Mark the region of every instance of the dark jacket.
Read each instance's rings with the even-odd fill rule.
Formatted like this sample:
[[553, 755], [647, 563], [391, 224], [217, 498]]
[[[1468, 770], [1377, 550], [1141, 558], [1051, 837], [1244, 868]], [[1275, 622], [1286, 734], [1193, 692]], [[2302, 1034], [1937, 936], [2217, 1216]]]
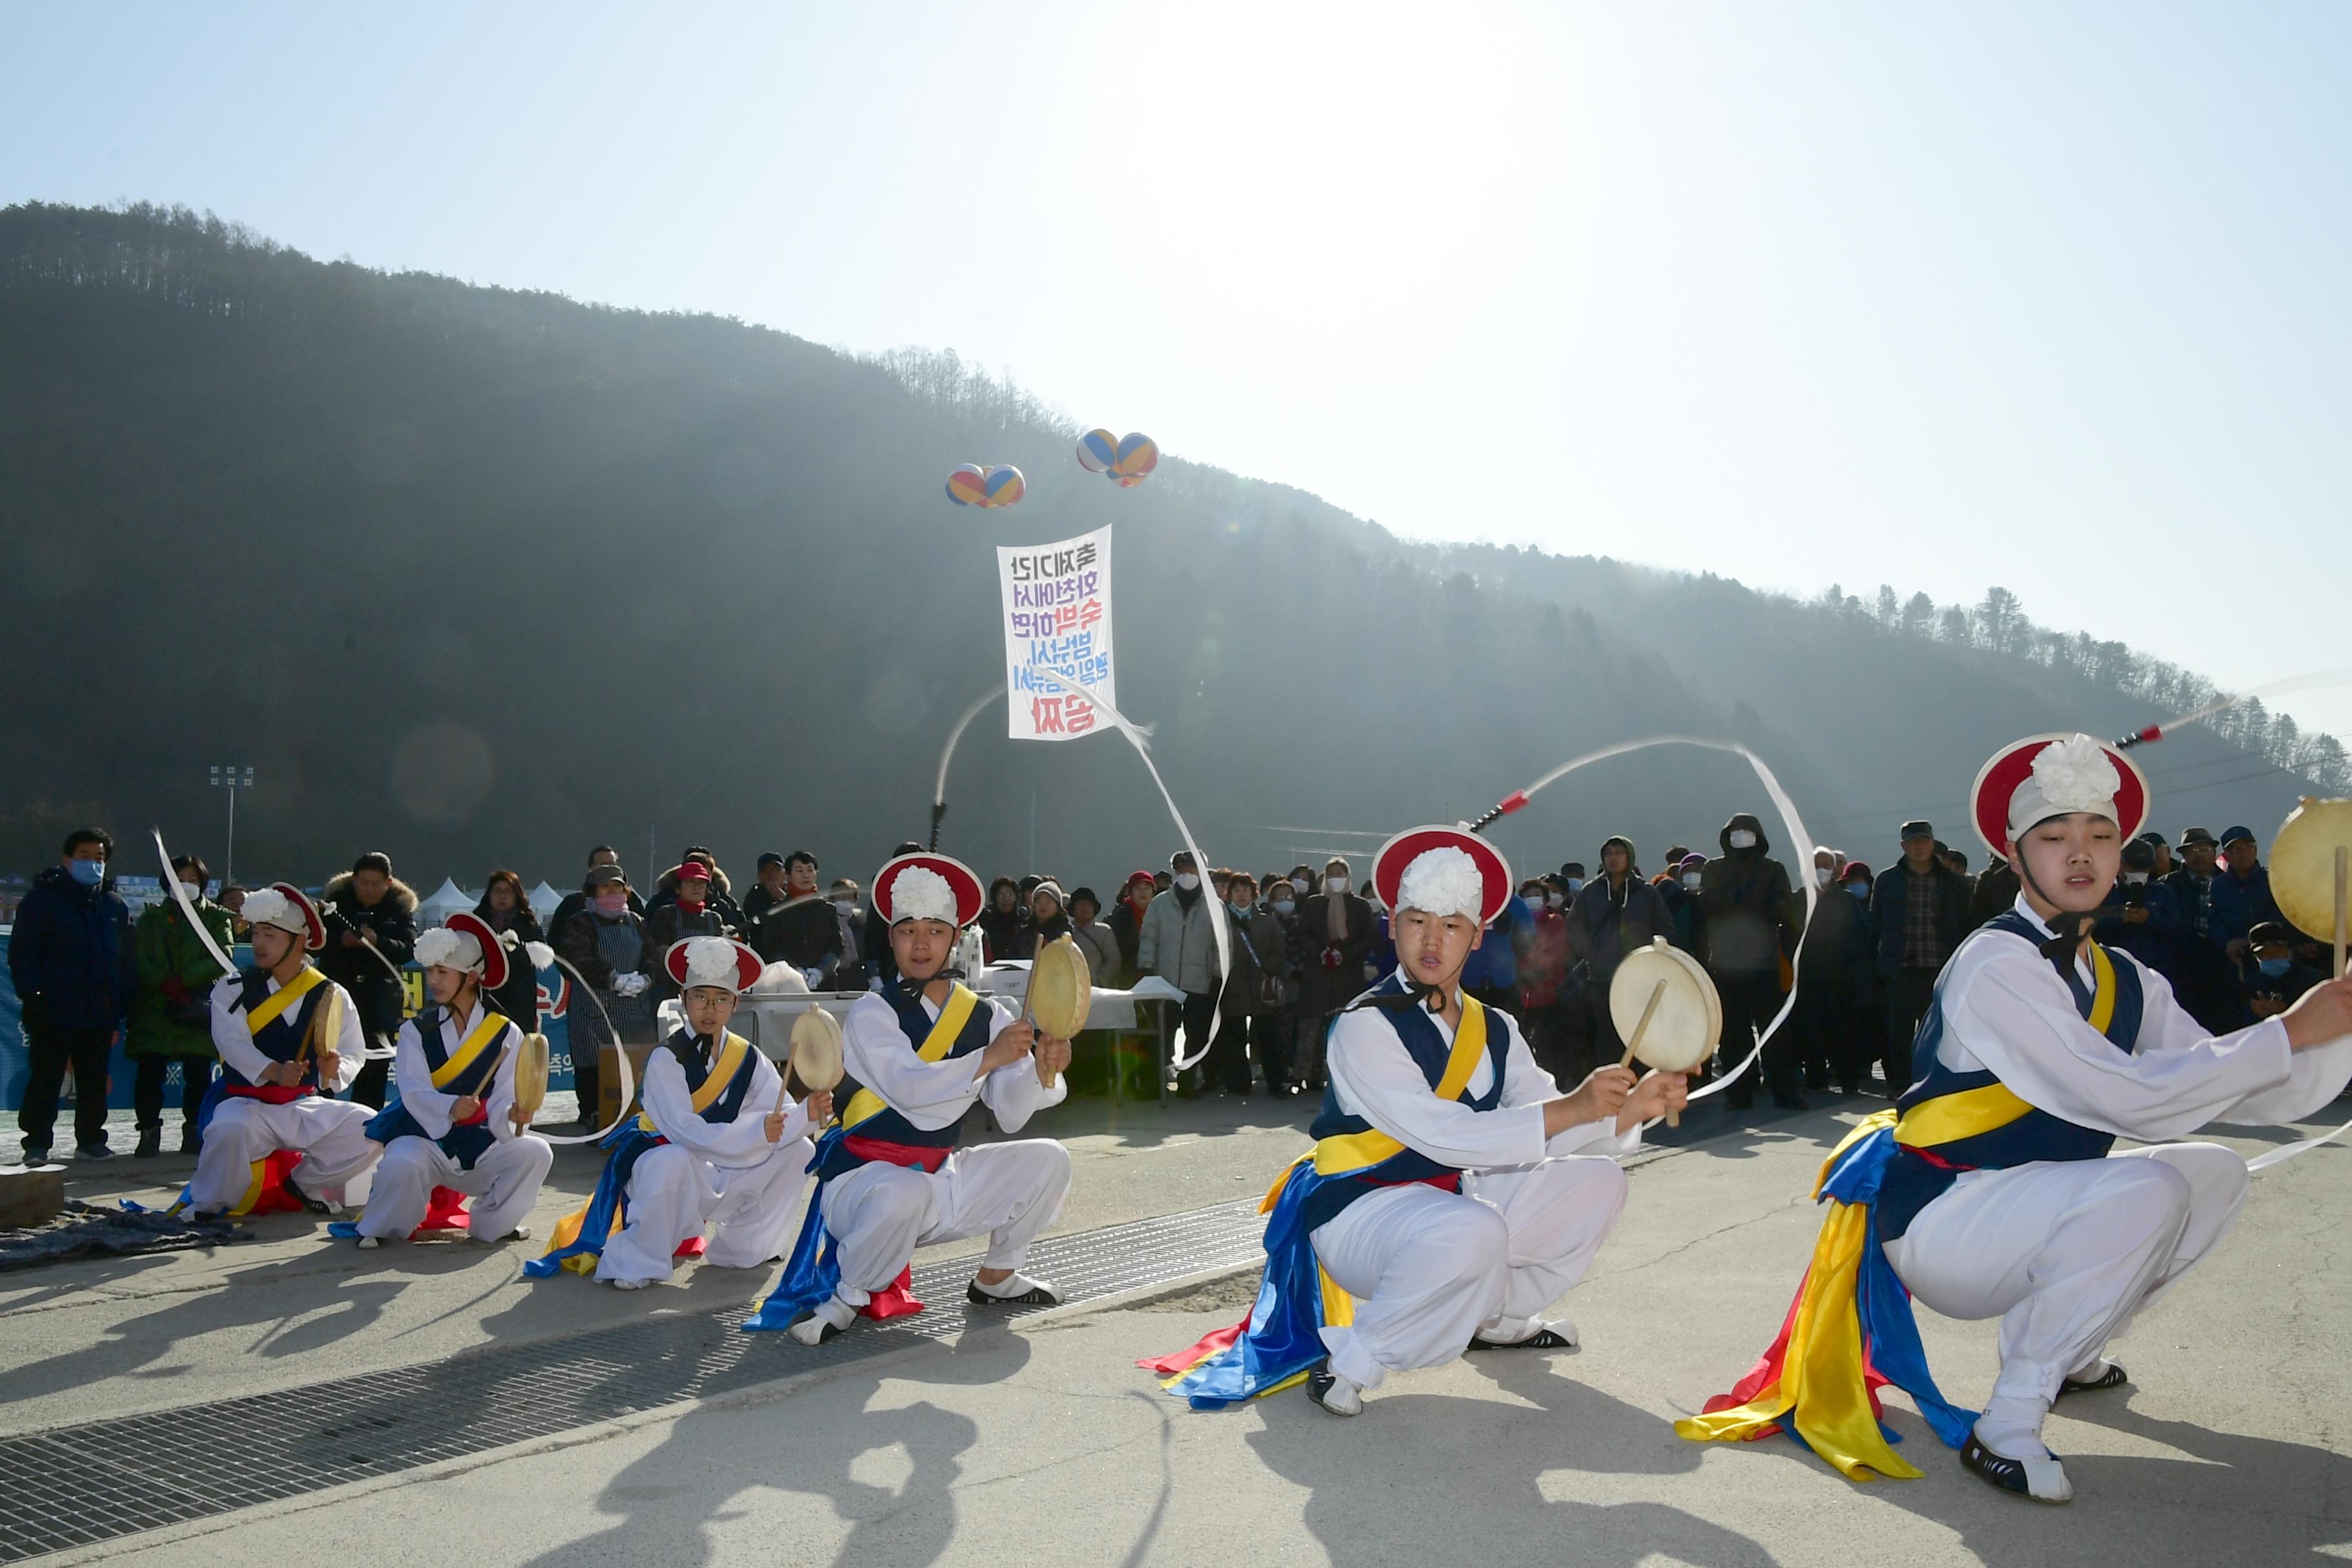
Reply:
[[975, 922], [984, 941], [987, 960], [992, 963], [1001, 963], [1021, 955], [1023, 935], [1029, 922], [1029, 910], [1018, 903], [1013, 910], [999, 910], [992, 901], [978, 916]]
[[1843, 883], [1834, 883], [1821, 891], [1799, 958], [1800, 984], [1850, 991], [1866, 985], [1875, 963], [1867, 902], [1846, 891]]
[[[415, 914], [419, 900], [412, 889], [395, 878], [390, 879], [387, 890], [373, 907], [361, 906], [352, 889], [353, 874], [346, 873], [331, 880], [321, 893], [320, 908], [327, 935], [326, 946], [316, 955], [319, 968], [351, 994], [364, 1033], [387, 1038], [398, 1031], [404, 1013], [404, 985], [393, 973], [412, 960], [416, 932]], [[342, 937], [373, 930], [375, 949], [392, 968], [355, 946], [344, 946]]]
[[[2184, 931], [2176, 899], [2161, 879], [2153, 879], [2135, 889], [2118, 879], [2104, 903], [2093, 932], [2095, 939], [2107, 947], [2125, 951], [2169, 981], [2177, 977]], [[2132, 924], [2123, 918], [2124, 910], [2137, 905], [2147, 910], [2147, 921]]]
[[[551, 933], [562, 931], [569, 920], [588, 907], [588, 896], [583, 888], [563, 894], [547, 923], [546, 930]], [[632, 888], [627, 893], [627, 908], [641, 917], [645, 912], [644, 901]]]
[[1380, 923], [1368, 901], [1354, 893], [1345, 893], [1344, 938], [1329, 956], [1328, 906], [1332, 894], [1317, 893], [1303, 900], [1290, 931], [1293, 964], [1300, 979], [1302, 1014], [1313, 1017], [1337, 1012], [1366, 989], [1362, 966], [1380, 939]]
[[828, 988], [844, 955], [843, 921], [827, 896], [822, 890], [798, 899], [789, 893], [780, 900], [763, 887], [753, 887], [744, 901], [744, 940], [767, 962], [785, 962], [797, 970], [818, 970], [824, 986]]
[[1114, 978], [1115, 988], [1129, 989], [1139, 976], [1139, 952], [1141, 916], [1129, 900], [1121, 897], [1103, 921], [1108, 927], [1118, 946], [1119, 965]]
[[2222, 874], [2228, 877], [2237, 893], [2249, 931], [2255, 925], [2270, 921], [2284, 921], [2284, 918], [2278, 907], [2271, 889], [2267, 868], [2257, 862], [2242, 877], [2234, 871], [2225, 869]]
[[[2225, 867], [2218, 867], [2210, 879], [2210, 906], [2203, 938], [2219, 948], [2247, 935], [2253, 922], [2249, 919], [2240, 887]], [[2198, 880], [2185, 864], [2162, 879], [2172, 892], [2182, 920], [2184, 942], [2194, 942], [2200, 935], [2196, 929], [2200, 908]]]
[[[1907, 898], [1913, 877], [1906, 862], [1901, 860], [1876, 876], [1870, 910], [1874, 934], [1877, 972], [1883, 976], [1893, 976], [1904, 964]], [[1968, 880], [1937, 860], [1927, 874], [1932, 886], [1937, 914], [1937, 947], [1933, 967], [1939, 970], [1973, 926], [1970, 911], [1971, 890]]]
[[2011, 910], [2022, 888], [2014, 868], [2004, 859], [1997, 858], [1990, 862], [1983, 874], [1975, 879], [1970, 899], [1969, 918], [1971, 931]]
[[40, 872], [18, 909], [7, 952], [11, 976], [26, 1017], [60, 1028], [113, 1028], [124, 1020], [134, 989], [134, 948], [129, 908], [114, 889], [111, 877], [100, 887], [84, 887], [59, 865]]
[[474, 912], [503, 937], [511, 932], [514, 941], [509, 949], [509, 971], [507, 984], [488, 995], [491, 1006], [529, 1033], [539, 1030], [539, 981], [523, 943], [546, 942], [534, 912], [524, 902], [505, 917], [505, 924], [485, 903], [478, 905]]
[[[1795, 928], [1791, 914], [1792, 887], [1785, 868], [1769, 858], [1770, 845], [1757, 816], [1740, 813], [1731, 817], [1718, 835], [1722, 854], [1704, 865], [1699, 898], [1706, 926], [1706, 965], [1712, 971], [1742, 975], [1776, 972], [1780, 958], [1794, 949]], [[1756, 836], [1754, 847], [1734, 850], [1729, 835], [1742, 827]]]
[[[1223, 995], [1226, 1009], [1248, 1017], [1281, 1012], [1297, 994], [1286, 935], [1279, 918], [1261, 903], [1242, 915], [1228, 905], [1223, 906], [1233, 946], [1234, 966]], [[1275, 996], [1268, 1000], [1263, 980], [1274, 982]]]
[[[731, 882], [725, 872], [713, 868], [706, 900], [708, 907], [718, 910], [730, 930], [740, 931], [744, 922], [742, 907], [731, 897]], [[649, 914], [677, 900], [677, 882], [673, 868], [657, 878], [655, 892], [643, 907], [642, 912]], [[637, 908], [633, 893], [632, 907]]]
[[666, 960], [669, 948], [680, 940], [703, 935], [730, 936], [733, 931], [714, 900], [707, 902], [698, 913], [688, 914], [674, 897], [669, 902], [656, 905], [645, 919], [643, 931], [646, 944], [645, 971], [652, 984], [644, 994], [647, 1012], [653, 1011], [661, 1001], [678, 995], [680, 988], [672, 981]]
[[1605, 874], [1586, 882], [1565, 914], [1571, 961], [1583, 963], [1593, 994], [1604, 996], [1622, 955], [1662, 937], [1674, 943], [1676, 934], [1675, 919], [1660, 889], [1629, 871], [1622, 886], [1612, 889]]

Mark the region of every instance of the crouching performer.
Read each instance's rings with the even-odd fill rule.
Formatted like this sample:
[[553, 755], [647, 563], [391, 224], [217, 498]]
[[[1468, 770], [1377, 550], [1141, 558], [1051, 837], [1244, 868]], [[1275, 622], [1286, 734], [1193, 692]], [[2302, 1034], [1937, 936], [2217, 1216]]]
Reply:
[[211, 997], [211, 1033], [224, 1068], [198, 1117], [202, 1148], [184, 1201], [196, 1218], [254, 1211], [274, 1173], [289, 1198], [313, 1213], [340, 1214], [342, 1184], [372, 1165], [381, 1151], [365, 1134], [371, 1108], [332, 1099], [359, 1075], [365, 1047], [352, 998], [309, 960], [325, 942], [325, 926], [317, 910], [300, 890], [283, 883], [248, 893], [240, 917], [251, 924], [254, 966], [215, 984]]
[[1287, 1168], [1267, 1194], [1266, 1273], [1250, 1318], [1176, 1355], [1141, 1363], [1197, 1407], [1216, 1407], [1305, 1382], [1310, 1397], [1331, 1415], [1353, 1415], [1390, 1373], [1442, 1364], [1468, 1350], [1562, 1349], [1577, 1343], [1572, 1324], [1542, 1314], [1582, 1278], [1621, 1214], [1628, 1187], [1614, 1156], [1638, 1148], [1642, 1122], [1685, 1104], [1685, 1077], [1603, 1066], [1567, 1095], [1535, 1062], [1517, 1022], [1462, 992], [1463, 967], [1514, 886], [1501, 854], [1467, 830], [1429, 826], [1402, 834], [1383, 847], [1374, 867], [1376, 891], [1391, 910], [1400, 969], [1332, 1020], [1326, 1056], [1328, 1082], [1311, 1151]]
[[726, 1029], [740, 994], [757, 981], [764, 965], [752, 950], [725, 937], [698, 936], [674, 942], [664, 957], [668, 975], [682, 991], [683, 1027], [672, 1029], [646, 1060], [641, 1114], [604, 1142], [612, 1155], [589, 1204], [558, 1224], [549, 1253], [524, 1267], [536, 1279], [568, 1268], [631, 1290], [670, 1279], [676, 1258], [715, 1223], [704, 1258], [718, 1268], [758, 1268], [777, 1258], [813, 1151], [807, 1130], [831, 1119], [831, 1096], [819, 1092], [798, 1105], [788, 1099], [780, 1071], [744, 1038]]
[[[1879, 1387], [1901, 1388], [1968, 1470], [2016, 1497], [2063, 1503], [2074, 1494], [2061, 1460], [2045, 1447], [2042, 1427], [2054, 1400], [2121, 1385], [2126, 1373], [2105, 1356], [2109, 1343], [2211, 1252], [2240, 1213], [2250, 1174], [2239, 1154], [2214, 1143], [2169, 1143], [2111, 1152], [2117, 1135], [2146, 1142], [2175, 1138], [2213, 1121], [2249, 1124], [2302, 1121], [2343, 1090], [2352, 1066], [2352, 983], [2315, 986], [2286, 1015], [2213, 1038], [2179, 1005], [2166, 980], [2088, 934], [2148, 805], [2147, 781], [2123, 753], [2082, 735], [2034, 737], [1999, 752], [1979, 774], [1971, 805], [1979, 833], [2015, 867], [2021, 887], [2013, 907], [1969, 936], [1941, 971], [1914, 1047], [1915, 1080], [1891, 1110], [1865, 1119], [1825, 1163], [1814, 1195], [1830, 1205], [1809, 1271], [1775, 1344], [1742, 1382], [1677, 1429], [1696, 1440], [1753, 1439], [1787, 1428], [1852, 1479], [1917, 1477], [1880, 1422]], [[1914, 1297], [1948, 1318], [2000, 1318], [1998, 1374], [1981, 1415], [1947, 1402], [1929, 1373], [1909, 1302]]]
[[510, 960], [494, 931], [471, 912], [458, 912], [416, 938], [415, 956], [424, 966], [429, 1005], [398, 1033], [394, 1068], [400, 1098], [369, 1122], [366, 1134], [383, 1148], [362, 1217], [349, 1228], [362, 1248], [376, 1248], [384, 1238], [406, 1238], [425, 1222], [436, 1187], [471, 1196], [467, 1236], [488, 1243], [529, 1237], [528, 1217], [551, 1164], [554, 1151], [545, 1140], [527, 1132], [528, 1116], [516, 1103], [515, 1074], [523, 1041], [522, 1030], [483, 1001], [508, 981]]
[[981, 884], [968, 868], [946, 857], [918, 853], [891, 859], [874, 878], [876, 912], [887, 925], [899, 977], [890, 988], [858, 998], [847, 1014], [843, 1047], [848, 1078], [859, 1086], [817, 1153], [818, 1186], [785, 1272], [747, 1330], [787, 1329], [802, 1343], [817, 1345], [842, 1332], [859, 1313], [880, 1319], [921, 1310], [908, 1295], [911, 1257], [919, 1247], [986, 1234], [991, 1245], [967, 1291], [974, 1305], [1049, 1305], [1060, 1300], [1051, 1286], [1020, 1272], [1032, 1239], [1057, 1216], [1069, 1185], [1071, 1159], [1058, 1142], [1035, 1140], [957, 1148], [962, 1124], [974, 1105], [984, 1102], [1005, 1132], [1017, 1132], [1035, 1111], [1064, 1100], [1070, 1043], [1036, 1035], [1031, 1025], [965, 987], [950, 966], [960, 932], [983, 907]]

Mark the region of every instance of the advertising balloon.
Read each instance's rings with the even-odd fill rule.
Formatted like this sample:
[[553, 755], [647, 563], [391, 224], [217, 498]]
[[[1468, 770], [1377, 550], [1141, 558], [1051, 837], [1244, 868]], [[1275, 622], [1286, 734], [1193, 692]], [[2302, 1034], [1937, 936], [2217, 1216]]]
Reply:
[[986, 472], [978, 465], [965, 464], [955, 468], [948, 478], [946, 488], [950, 499], [960, 505], [986, 505]]
[[1020, 470], [1014, 467], [1007, 465], [988, 468], [983, 485], [985, 498], [982, 504], [991, 509], [1009, 506], [1021, 500], [1025, 493], [1025, 481]]
[[1076, 448], [1077, 460], [1088, 471], [1094, 473], [1108, 473], [1117, 460], [1118, 444], [1118, 439], [1109, 430], [1097, 428], [1090, 431], [1081, 437]]

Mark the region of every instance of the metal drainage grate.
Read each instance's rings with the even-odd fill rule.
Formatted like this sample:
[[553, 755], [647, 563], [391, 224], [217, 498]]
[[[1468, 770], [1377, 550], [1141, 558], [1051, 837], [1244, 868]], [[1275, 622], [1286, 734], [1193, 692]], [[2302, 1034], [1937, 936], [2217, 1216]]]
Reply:
[[[915, 1293], [928, 1303], [922, 1314], [885, 1324], [864, 1323], [824, 1347], [803, 1347], [782, 1333], [740, 1332], [748, 1308], [607, 1328], [554, 1341], [469, 1352], [441, 1362], [369, 1373], [213, 1404], [108, 1419], [0, 1440], [0, 1563], [14, 1562], [449, 1459], [882, 1353], [924, 1339], [951, 1336], [967, 1327], [969, 1258], [927, 1264], [915, 1272]], [[1037, 1272], [1063, 1290], [1066, 1306], [1258, 1261], [1262, 1229], [1255, 1199], [1036, 1242], [1030, 1256]], [[986, 1314], [989, 1323], [1054, 1309], [1017, 1308]]]

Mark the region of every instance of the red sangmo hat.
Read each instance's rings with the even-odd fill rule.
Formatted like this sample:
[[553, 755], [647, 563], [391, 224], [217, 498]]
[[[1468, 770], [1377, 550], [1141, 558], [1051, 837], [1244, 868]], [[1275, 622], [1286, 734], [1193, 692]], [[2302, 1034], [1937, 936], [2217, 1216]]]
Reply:
[[1393, 912], [1399, 906], [1400, 890], [1408, 870], [1420, 857], [1436, 849], [1454, 848], [1465, 853], [1475, 866], [1482, 880], [1480, 925], [1490, 924], [1508, 902], [1515, 887], [1507, 860], [1491, 843], [1467, 829], [1433, 825], [1402, 832], [1386, 842], [1376, 855], [1372, 875], [1374, 889], [1384, 906]]
[[510, 973], [509, 958], [497, 933], [478, 916], [468, 910], [451, 913], [443, 922], [444, 929], [473, 938], [480, 948], [483, 964], [480, 984], [483, 990], [496, 991], [506, 984]]
[[[1971, 818], [1981, 840], [1997, 855], [2011, 856], [2010, 811], [2016, 792], [2032, 772], [2034, 760], [2049, 746], [2075, 739], [2069, 733], [2046, 733], [2019, 741], [1995, 753], [1981, 768], [1971, 792]], [[2113, 796], [2116, 821], [2124, 839], [2133, 837], [2146, 822], [2151, 793], [2145, 774], [2126, 753], [2102, 743], [2099, 749], [2115, 768], [2117, 786]]]
[[766, 966], [756, 952], [740, 942], [724, 937], [695, 936], [681, 939], [670, 945], [664, 956], [664, 966], [672, 981], [683, 989], [707, 985], [727, 985], [729, 981], [706, 974], [690, 978], [689, 950], [703, 942], [723, 942], [732, 949], [733, 983], [730, 988], [739, 994], [753, 987]]
[[285, 896], [303, 914], [307, 928], [305, 946], [308, 951], [322, 950], [326, 943], [326, 931], [321, 915], [309, 896], [290, 883], [278, 882], [271, 885], [274, 890]]

